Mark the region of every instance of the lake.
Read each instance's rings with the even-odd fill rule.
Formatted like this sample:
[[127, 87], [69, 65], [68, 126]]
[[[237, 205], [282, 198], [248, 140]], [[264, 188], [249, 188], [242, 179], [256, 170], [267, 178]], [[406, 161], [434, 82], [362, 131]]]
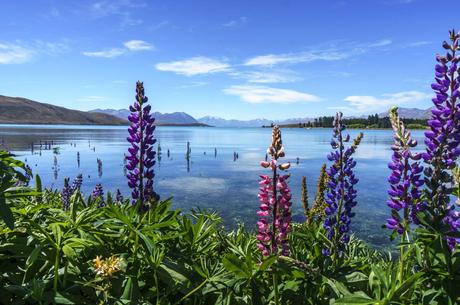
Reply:
[[[271, 129], [255, 128], [160, 127], [155, 132], [161, 148], [161, 154], [157, 161], [155, 187], [163, 199], [173, 196], [173, 206], [185, 210], [198, 207], [217, 210], [224, 219], [224, 224], [230, 228], [241, 222], [245, 223], [247, 228], [254, 228], [259, 204], [257, 199], [259, 175], [269, 171], [259, 166], [259, 161], [264, 160], [266, 150], [271, 140]], [[123, 159], [128, 147], [126, 127], [112, 126], [60, 126], [0, 125], [0, 144], [17, 154], [18, 158], [27, 162], [35, 174], [40, 174], [44, 186], [61, 189], [65, 177], [73, 178], [80, 172], [84, 178], [82, 189], [88, 196], [96, 183], [101, 183], [106, 191], [115, 191], [118, 187], [125, 196], [131, 193], [126, 183]], [[386, 203], [389, 171], [387, 165], [391, 155], [392, 132], [388, 130], [364, 130], [364, 138], [355, 156], [357, 161], [356, 174], [360, 181], [357, 186], [358, 192], [358, 202], [352, 228], [357, 235], [373, 245], [381, 246], [389, 244], [389, 231], [381, 228], [390, 213]], [[306, 178], [311, 203], [316, 187], [316, 181], [322, 164], [327, 162], [326, 156], [330, 150], [331, 129], [282, 129], [283, 143], [285, 147], [286, 160], [292, 163], [289, 182], [293, 195], [293, 214], [296, 221], [303, 221], [303, 212], [300, 200], [300, 182], [303, 174]], [[414, 131], [413, 136], [423, 144], [423, 131]], [[187, 142], [190, 142], [191, 156], [189, 162], [185, 159]], [[359, 130], [349, 130], [352, 137], [358, 134]], [[102, 168], [98, 168], [97, 158], [102, 161]], [[81, 158], [79, 164], [77, 158], [78, 152]], [[236, 161], [233, 153], [239, 154]]]

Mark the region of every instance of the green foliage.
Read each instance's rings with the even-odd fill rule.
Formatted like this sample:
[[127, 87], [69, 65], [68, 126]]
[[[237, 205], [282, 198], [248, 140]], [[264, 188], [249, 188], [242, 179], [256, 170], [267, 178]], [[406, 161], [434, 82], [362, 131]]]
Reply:
[[[170, 208], [170, 200], [162, 201], [145, 214], [139, 214], [136, 208], [127, 202], [121, 205], [107, 199], [107, 206], [100, 208], [88, 201], [77, 191], [71, 198], [69, 211], [63, 211], [60, 194], [46, 189], [39, 200], [23, 197], [11, 209], [16, 221], [16, 228], [0, 227], [0, 295], [4, 304], [154, 304], [269, 304], [275, 302], [273, 277], [276, 284], [280, 304], [454, 304], [460, 300], [456, 284], [460, 279], [460, 253], [445, 253], [439, 237], [428, 235], [433, 233], [419, 232], [419, 241], [409, 245], [405, 255], [404, 278], [399, 278], [400, 265], [388, 255], [375, 250], [353, 237], [345, 255], [339, 264], [334, 264], [320, 253], [327, 243], [321, 223], [294, 224], [290, 240], [292, 257], [261, 257], [253, 234], [242, 227], [230, 232], [224, 231], [219, 215], [199, 210], [184, 214]], [[111, 257], [120, 261], [120, 266], [111, 274], [102, 272], [95, 262], [96, 257], [107, 261]]]
[[20, 198], [35, 195], [32, 191], [24, 186], [28, 183], [29, 179], [32, 174], [30, 169], [22, 162], [14, 158], [14, 155], [6, 151], [0, 151], [0, 216], [9, 228], [14, 228], [14, 219], [9, 205]]
[[330, 257], [323, 256], [322, 251], [330, 242], [325, 236], [321, 218], [301, 224], [293, 224], [289, 242], [292, 253], [290, 257], [274, 256], [263, 258], [257, 248], [254, 233], [241, 226], [231, 232], [224, 230], [221, 219], [216, 213], [194, 210], [185, 214], [171, 208], [171, 200], [159, 202], [143, 215], [127, 200], [121, 204], [114, 201], [112, 195], [107, 194], [106, 206], [98, 208], [98, 204], [77, 191], [71, 197], [68, 211], [63, 211], [61, 194], [57, 191], [42, 189], [40, 178], [36, 177], [35, 190], [19, 185], [27, 182], [31, 172], [21, 162], [14, 160], [12, 154], [1, 154], [2, 196], [10, 213], [6, 222], [0, 224], [0, 304], [243, 304], [247, 305], [282, 304], [459, 304], [460, 250], [450, 254], [444, 236], [449, 233], [442, 223], [430, 223], [423, 213], [417, 216], [426, 228], [416, 230], [413, 243], [404, 244], [403, 257], [397, 260], [386, 254], [374, 249], [352, 236], [344, 256], [333, 263]]

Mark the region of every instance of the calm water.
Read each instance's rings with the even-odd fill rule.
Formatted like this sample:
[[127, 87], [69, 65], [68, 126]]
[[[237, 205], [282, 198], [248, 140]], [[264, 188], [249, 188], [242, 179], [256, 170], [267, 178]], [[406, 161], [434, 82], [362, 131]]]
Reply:
[[[161, 148], [161, 156], [156, 165], [156, 189], [162, 198], [174, 197], [173, 206], [186, 210], [195, 207], [215, 209], [220, 212], [227, 226], [233, 226], [239, 222], [245, 222], [249, 228], [255, 222], [257, 209], [258, 175], [268, 171], [257, 165], [265, 156], [266, 149], [271, 139], [271, 129], [257, 128], [157, 127], [157, 135]], [[127, 132], [125, 127], [61, 126], [26, 126], [0, 125], [0, 143], [17, 154], [20, 159], [27, 161], [34, 173], [40, 175], [45, 186], [57, 188], [62, 188], [64, 177], [75, 177], [79, 172], [84, 175], [83, 191], [89, 194], [96, 183], [102, 183], [105, 190], [115, 191], [118, 187], [126, 195], [130, 194], [124, 175], [123, 157], [128, 147], [126, 140]], [[359, 195], [353, 229], [360, 237], [373, 244], [380, 245], [388, 243], [388, 232], [381, 227], [388, 215], [386, 200], [387, 179], [389, 172], [386, 165], [391, 155], [392, 132], [388, 130], [365, 130], [363, 141], [356, 154]], [[300, 201], [300, 183], [302, 174], [306, 176], [310, 197], [314, 196], [316, 182], [322, 163], [327, 161], [326, 156], [330, 149], [331, 129], [283, 129], [282, 134], [287, 160], [292, 162], [290, 184], [293, 194], [293, 212], [295, 219], [299, 221], [303, 219]], [[191, 145], [191, 158], [188, 165], [185, 156], [187, 140]], [[413, 134], [419, 143], [423, 143], [423, 131], [417, 131]], [[52, 142], [55, 150], [45, 149], [45, 142]], [[97, 158], [102, 159], [102, 172], [98, 171]], [[356, 136], [358, 131], [350, 130], [351, 137]], [[80, 166], [77, 161], [77, 152], [80, 152]], [[234, 152], [240, 157], [234, 161]], [[32, 152], [31, 143], [35, 146]], [[215, 157], [214, 148], [218, 151]], [[166, 156], [169, 148], [170, 156]]]

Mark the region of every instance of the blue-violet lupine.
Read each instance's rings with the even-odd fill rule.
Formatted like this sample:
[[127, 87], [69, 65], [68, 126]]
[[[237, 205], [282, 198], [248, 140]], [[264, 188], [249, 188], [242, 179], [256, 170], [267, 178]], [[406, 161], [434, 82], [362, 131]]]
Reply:
[[128, 130], [130, 136], [126, 139], [130, 142], [131, 146], [128, 150], [129, 154], [126, 158], [128, 161], [126, 168], [128, 171], [128, 185], [132, 190], [131, 196], [133, 205], [139, 202], [139, 209], [143, 211], [147, 210], [151, 204], [159, 200], [159, 196], [154, 192], [153, 187], [155, 156], [154, 145], [156, 141], [154, 138], [154, 132], [155, 128], [153, 116], [150, 114], [151, 106], [146, 104], [148, 100], [144, 93], [144, 88], [143, 83], [138, 81], [136, 85], [136, 101], [129, 108], [131, 112], [128, 118], [131, 124]]
[[64, 186], [61, 194], [63, 203], [63, 206], [64, 210], [68, 210], [70, 201], [70, 197], [77, 191], [79, 191], [83, 181], [82, 174], [79, 174], [74, 180], [71, 187], [69, 184], [69, 178], [65, 178], [64, 181]]
[[62, 196], [63, 209], [66, 210], [70, 209], [69, 208], [70, 198], [71, 197], [73, 193], [72, 188], [69, 184], [69, 179], [68, 177], [64, 179], [64, 186], [62, 190], [61, 196]]
[[[387, 165], [392, 171], [388, 179], [390, 186], [388, 190], [389, 199], [386, 204], [392, 209], [392, 214], [391, 218], [387, 219], [386, 227], [400, 234], [405, 233], [409, 228], [409, 224], [414, 223], [419, 224], [416, 214], [424, 209], [424, 202], [421, 201], [421, 193], [420, 188], [423, 184], [423, 180], [420, 176], [424, 168], [420, 165], [421, 153], [416, 153], [410, 151], [417, 146], [417, 141], [411, 137], [411, 133], [406, 129], [397, 112], [397, 107], [393, 107], [390, 111], [390, 119], [392, 127], [394, 131], [394, 143], [391, 147], [393, 151], [391, 162]], [[398, 213], [402, 211], [402, 216]]]
[[333, 150], [328, 156], [328, 160], [334, 162], [327, 170], [328, 179], [325, 211], [326, 217], [323, 225], [326, 231], [327, 238], [330, 240], [330, 247], [323, 249], [323, 255], [327, 256], [331, 255], [341, 257], [343, 254], [350, 238], [349, 234], [351, 219], [354, 215], [352, 208], [357, 204], [356, 200], [357, 192], [353, 187], [358, 181], [352, 169], [357, 165], [352, 156], [364, 135], [360, 133], [351, 146], [346, 148], [344, 143], [350, 142], [350, 138], [349, 134], [344, 135], [343, 132], [346, 127], [343, 122], [343, 114], [339, 111], [334, 118], [333, 129], [333, 137], [331, 141], [331, 146]]
[[[459, 216], [454, 207], [450, 202], [450, 196], [452, 192], [453, 178], [451, 172], [455, 165], [460, 153], [460, 105], [459, 101], [460, 71], [458, 64], [460, 57], [456, 54], [459, 49], [460, 35], [453, 30], [450, 33], [450, 43], [444, 40], [443, 47], [446, 51], [446, 55], [436, 55], [435, 82], [431, 86], [437, 96], [432, 99], [434, 106], [431, 111], [431, 117], [428, 121], [429, 131], [425, 132], [426, 153], [423, 154], [424, 161], [429, 165], [425, 169], [426, 197], [430, 199], [427, 203], [427, 210], [431, 218], [430, 222], [438, 225], [445, 224], [449, 226], [451, 232], [458, 232], [457, 220]], [[445, 234], [450, 247], [452, 251], [460, 240]]]
[[104, 199], [103, 195], [104, 196], [103, 188], [101, 184], [96, 184], [95, 188], [94, 188], [91, 196], [93, 201], [98, 203], [98, 207], [103, 207], [105, 204]]
[[116, 202], [121, 203], [123, 202], [124, 198], [119, 189], [117, 189], [116, 196]]

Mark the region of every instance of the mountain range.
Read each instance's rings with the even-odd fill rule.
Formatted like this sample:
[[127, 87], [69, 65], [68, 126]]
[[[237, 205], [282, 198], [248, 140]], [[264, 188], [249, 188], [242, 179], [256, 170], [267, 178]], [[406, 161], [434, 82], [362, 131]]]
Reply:
[[[422, 119], [427, 119], [430, 117], [431, 113], [431, 108], [423, 110], [424, 109], [412, 108], [407, 108], [399, 107], [398, 109], [398, 113], [401, 118]], [[381, 117], [387, 117], [389, 113], [389, 111], [378, 114], [380, 118]]]
[[[314, 118], [305, 117], [303, 118], [293, 118], [282, 120], [271, 120], [262, 118], [249, 120], [226, 119], [212, 116], [207, 116], [196, 119], [187, 113], [181, 112], [167, 113], [163, 114], [155, 111], [154, 116], [158, 125], [192, 125], [199, 124], [217, 127], [255, 127], [268, 126], [273, 123], [274, 124], [285, 125], [310, 122], [314, 120]], [[426, 119], [429, 118], [430, 113], [430, 109], [407, 108], [399, 107], [398, 112], [402, 118]], [[99, 112], [116, 116], [125, 119], [129, 116], [129, 111], [125, 109], [116, 110], [112, 109], [95, 109], [90, 112]], [[384, 117], [388, 116], [388, 112], [381, 112], [378, 117]], [[368, 117], [366, 115], [362, 117]]]
[[[127, 118], [130, 112], [126, 109], [95, 109], [87, 112], [83, 111], [73, 110], [20, 97], [12, 97], [0, 95], [0, 124], [69, 124], [92, 125], [124, 125], [128, 124]], [[204, 126], [227, 127], [257, 127], [266, 126], [272, 124], [286, 125], [291, 124], [304, 123], [315, 120], [313, 118], [294, 118], [282, 120], [257, 119], [249, 120], [225, 119], [211, 116], [207, 116], [197, 119], [186, 113], [182, 112], [165, 113], [155, 112], [153, 114], [158, 125], [186, 126]], [[430, 116], [430, 109], [406, 108], [401, 107], [398, 112], [402, 118], [426, 119]], [[379, 113], [380, 117], [388, 116], [388, 112]]]
[[[186, 113], [182, 112], [164, 113], [165, 114], [158, 112], [151, 113], [156, 121], [155, 121], [157, 125], [164, 125], [175, 126], [173, 125], [182, 126], [206, 126], [207, 124], [198, 121], [194, 118]], [[102, 113], [111, 115], [121, 119], [127, 120], [130, 113], [129, 110], [125, 109], [113, 110], [115, 109], [95, 109], [88, 112], [93, 113]]]

